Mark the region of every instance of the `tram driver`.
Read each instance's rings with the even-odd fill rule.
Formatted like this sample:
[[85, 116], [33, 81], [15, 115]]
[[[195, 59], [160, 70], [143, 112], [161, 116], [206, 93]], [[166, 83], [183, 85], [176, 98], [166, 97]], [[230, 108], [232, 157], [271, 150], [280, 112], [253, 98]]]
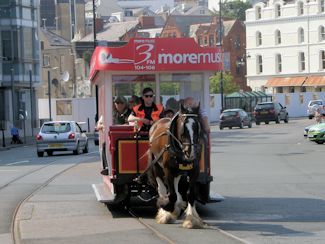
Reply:
[[141, 131], [149, 131], [150, 128], [154, 122], [164, 117], [164, 109], [162, 105], [154, 103], [154, 94], [153, 90], [149, 87], [147, 87], [143, 89], [141, 103], [133, 107], [132, 111], [129, 117], [128, 118], [128, 122], [132, 123], [132, 122], [136, 124], [140, 130]]

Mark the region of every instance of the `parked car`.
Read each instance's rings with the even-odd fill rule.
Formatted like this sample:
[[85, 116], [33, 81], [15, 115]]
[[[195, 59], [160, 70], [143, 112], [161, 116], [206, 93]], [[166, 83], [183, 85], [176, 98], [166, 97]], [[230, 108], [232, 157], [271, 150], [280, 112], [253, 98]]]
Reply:
[[320, 123], [315, 125], [310, 128], [309, 129], [308, 134], [308, 138], [310, 141], [314, 141], [319, 144], [323, 144], [325, 141], [325, 123]]
[[274, 102], [261, 102], [263, 103], [258, 103], [255, 107], [253, 114], [255, 119], [256, 125], [258, 125], [262, 122], [266, 122], [264, 123], [267, 124], [271, 121], [274, 121], [279, 124], [282, 119], [287, 124], [289, 120], [289, 116], [286, 107], [282, 106], [280, 103]]
[[39, 132], [36, 137], [37, 153], [38, 157], [43, 157], [45, 151], [48, 156], [52, 156], [54, 151], [72, 151], [75, 155], [79, 154], [80, 150], [84, 153], [88, 153], [88, 139], [85, 133], [87, 131], [83, 131], [78, 123], [74, 121], [50, 121], [43, 124]]
[[228, 110], [224, 110], [220, 116], [220, 123], [219, 127], [221, 131], [224, 127], [229, 127], [227, 128], [232, 129], [232, 127], [236, 127], [243, 128], [244, 126], [248, 126], [248, 128], [251, 128], [252, 127], [252, 123], [251, 118], [244, 110], [240, 109], [226, 109]]
[[317, 109], [317, 108], [321, 108], [322, 112], [324, 112], [325, 111], [324, 107], [325, 109], [325, 102], [322, 100], [310, 100], [308, 104], [307, 112], [309, 119], [312, 119], [314, 116]]

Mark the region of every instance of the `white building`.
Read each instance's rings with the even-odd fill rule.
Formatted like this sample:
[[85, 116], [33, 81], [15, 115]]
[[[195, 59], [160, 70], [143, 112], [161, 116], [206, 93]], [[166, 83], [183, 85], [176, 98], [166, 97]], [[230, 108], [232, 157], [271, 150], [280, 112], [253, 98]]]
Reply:
[[288, 2], [277, 0], [271, 0], [266, 3], [259, 2], [250, 9], [246, 10], [246, 39], [247, 48], [246, 52], [247, 62], [247, 85], [256, 91], [266, 88], [270, 91], [281, 93], [308, 91], [325, 91], [325, 7], [324, 0], [296, 0]]

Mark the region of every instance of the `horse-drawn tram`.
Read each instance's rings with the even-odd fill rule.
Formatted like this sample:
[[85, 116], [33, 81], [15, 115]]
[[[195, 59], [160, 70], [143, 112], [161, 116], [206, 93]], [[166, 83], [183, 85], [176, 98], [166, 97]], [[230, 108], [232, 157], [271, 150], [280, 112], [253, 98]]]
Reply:
[[[194, 39], [186, 38], [171, 39], [167, 38], [152, 39], [147, 37], [139, 39], [131, 39], [126, 45], [119, 47], [96, 47], [91, 60], [90, 75], [91, 81], [98, 86], [98, 116], [101, 129], [99, 137], [99, 148], [101, 156], [103, 183], [92, 185], [98, 200], [109, 205], [128, 205], [133, 197], [156, 203], [159, 209], [157, 219], [160, 224], [170, 222], [177, 218], [183, 208], [187, 216], [183, 226], [189, 228], [200, 227], [201, 222], [195, 210], [194, 200], [205, 204], [222, 200], [222, 196], [210, 197], [210, 184], [212, 180], [210, 164], [210, 146], [209, 133], [205, 133], [202, 127], [202, 109], [209, 115], [210, 110], [209, 85], [209, 77], [218, 70], [222, 69], [222, 54], [218, 48], [204, 47], [198, 46]], [[113, 123], [114, 105], [115, 98], [123, 96], [122, 101], [130, 100], [128, 105], [132, 107], [136, 95], [141, 96], [144, 87], [150, 87], [155, 95], [155, 103], [164, 105], [165, 110], [171, 110], [176, 114], [171, 118], [163, 118], [153, 123], [149, 132], [141, 130], [137, 122], [123, 125], [117, 125]], [[190, 106], [183, 101], [188, 97], [194, 98], [200, 102]], [[154, 198], [142, 198], [141, 195], [151, 192], [149, 188], [154, 189]]]

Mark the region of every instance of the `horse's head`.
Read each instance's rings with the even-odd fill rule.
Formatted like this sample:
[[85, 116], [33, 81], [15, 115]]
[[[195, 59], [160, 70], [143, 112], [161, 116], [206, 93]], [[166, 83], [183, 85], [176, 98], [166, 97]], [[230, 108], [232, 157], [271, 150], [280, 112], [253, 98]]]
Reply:
[[188, 161], [193, 161], [199, 157], [201, 152], [201, 146], [199, 141], [201, 133], [201, 127], [199, 119], [199, 104], [195, 107], [187, 107], [181, 104], [178, 118], [177, 123], [177, 137], [181, 144], [182, 150], [184, 154], [184, 159]]

